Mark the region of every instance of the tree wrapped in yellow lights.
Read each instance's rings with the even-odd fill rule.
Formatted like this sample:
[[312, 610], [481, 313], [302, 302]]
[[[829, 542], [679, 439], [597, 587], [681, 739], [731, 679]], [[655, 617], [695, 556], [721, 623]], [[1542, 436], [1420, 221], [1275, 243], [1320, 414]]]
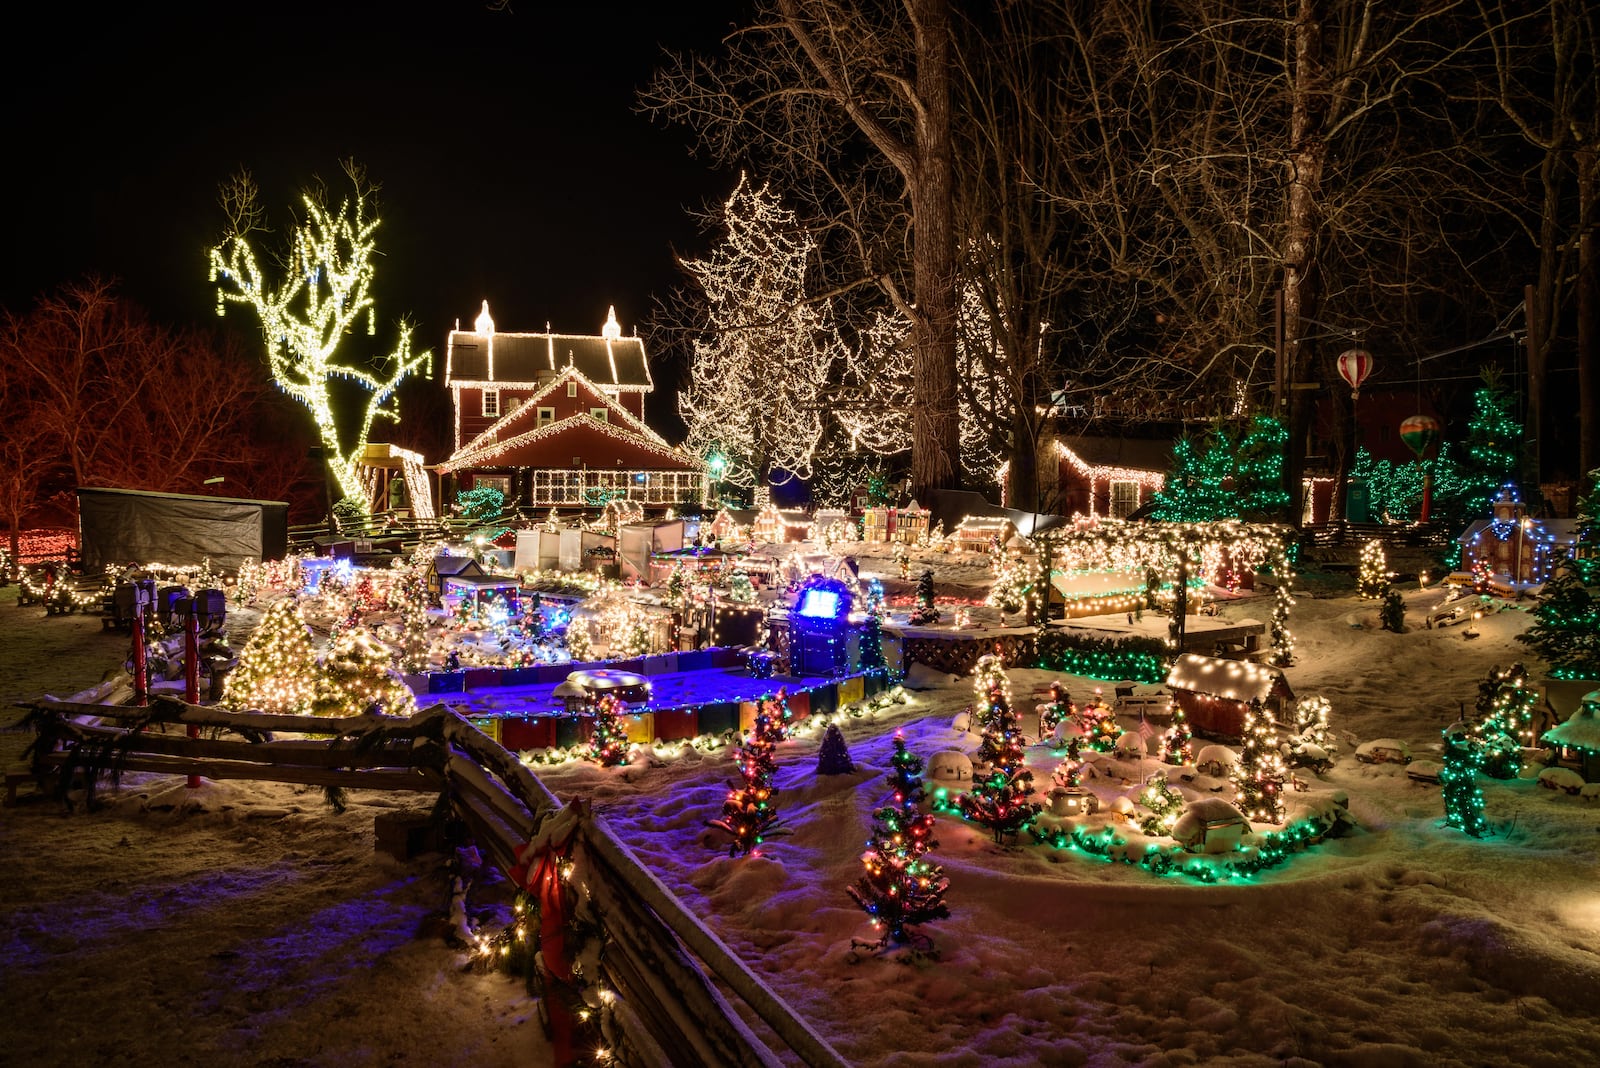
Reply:
[[364, 627], [356, 626], [341, 632], [330, 646], [317, 681], [313, 713], [320, 716], [341, 717], [378, 713], [395, 716], [408, 716], [417, 711], [414, 696], [393, 664], [390, 650]]
[[303, 714], [309, 711], [316, 696], [317, 667], [310, 631], [297, 600], [291, 596], [275, 602], [269, 607], [240, 655], [239, 664], [228, 677], [222, 703], [224, 707], [237, 711], [249, 710], [285, 714]]
[[[363, 325], [368, 336], [376, 333], [372, 288], [377, 250], [374, 236], [380, 220], [369, 212], [373, 188], [360, 168], [348, 160], [342, 166], [354, 190], [333, 208], [328, 190], [319, 184], [301, 194], [303, 217], [290, 231], [289, 248], [280, 253], [286, 274], [275, 284], [261, 268], [251, 238], [264, 230], [265, 215], [254, 180], [244, 171], [223, 186], [222, 203], [230, 223], [225, 238], [209, 252], [210, 281], [217, 285], [217, 313], [222, 316], [229, 302], [248, 306], [259, 318], [270, 372], [278, 386], [310, 412], [332, 475], [344, 497], [364, 502], [368, 498], [355, 468], [376, 419], [399, 421], [396, 388], [415, 371], [431, 368], [430, 352], [413, 353], [408, 328], [402, 325], [395, 347], [379, 360], [348, 356], [349, 338]], [[367, 399], [354, 432], [341, 435], [332, 406], [334, 382], [364, 390]]]
[[1289, 776], [1281, 752], [1282, 742], [1278, 725], [1272, 712], [1253, 699], [1247, 709], [1243, 729], [1243, 748], [1231, 774], [1235, 792], [1235, 804], [1251, 822], [1282, 823], [1286, 814], [1282, 790]]

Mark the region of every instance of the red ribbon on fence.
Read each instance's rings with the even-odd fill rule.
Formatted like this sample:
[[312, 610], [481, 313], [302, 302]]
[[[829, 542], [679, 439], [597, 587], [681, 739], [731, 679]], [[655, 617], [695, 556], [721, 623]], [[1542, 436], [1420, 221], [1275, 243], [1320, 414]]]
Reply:
[[576, 1064], [574, 1044], [577, 1028], [568, 1003], [574, 976], [566, 945], [566, 932], [570, 922], [561, 874], [562, 865], [568, 860], [576, 833], [575, 827], [562, 841], [546, 843], [537, 848], [530, 842], [517, 850], [518, 862], [509, 873], [518, 885], [538, 899], [540, 913], [539, 950], [545, 1005], [549, 1023], [549, 1034], [556, 1066]]

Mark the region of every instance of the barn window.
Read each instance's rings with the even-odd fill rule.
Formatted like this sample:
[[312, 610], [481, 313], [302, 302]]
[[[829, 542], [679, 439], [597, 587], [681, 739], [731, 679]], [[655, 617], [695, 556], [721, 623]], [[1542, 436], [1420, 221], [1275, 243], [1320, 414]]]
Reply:
[[1109, 482], [1109, 513], [1112, 518], [1123, 518], [1135, 511], [1140, 505], [1140, 490], [1137, 482], [1113, 480]]
[[499, 393], [498, 389], [485, 389], [482, 394], [482, 415], [486, 417], [496, 417], [500, 416]]

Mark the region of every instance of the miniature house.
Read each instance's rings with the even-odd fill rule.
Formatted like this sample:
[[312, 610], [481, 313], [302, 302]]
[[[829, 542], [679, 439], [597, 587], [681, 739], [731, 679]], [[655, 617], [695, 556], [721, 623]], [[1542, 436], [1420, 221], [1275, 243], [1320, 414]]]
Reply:
[[1514, 587], [1542, 584], [1550, 578], [1556, 565], [1572, 553], [1576, 540], [1576, 522], [1571, 520], [1538, 519], [1528, 516], [1514, 485], [1507, 483], [1493, 503], [1493, 518], [1473, 522], [1460, 537], [1462, 570], [1468, 573], [1487, 573], [1491, 584], [1499, 583]]
[[1585, 781], [1600, 782], [1600, 690], [1595, 690], [1583, 695], [1579, 708], [1569, 719], [1545, 732], [1540, 741], [1559, 747], [1562, 762], [1578, 766]]
[[444, 580], [448, 578], [460, 578], [485, 577], [486, 573], [482, 566], [473, 558], [460, 555], [442, 554], [435, 557], [428, 575], [428, 593], [436, 600], [444, 594]]
[[864, 542], [882, 544], [892, 540], [896, 525], [896, 509], [888, 507], [868, 507], [862, 511], [862, 537]]
[[915, 544], [929, 533], [930, 525], [930, 510], [920, 507], [914, 499], [907, 507], [898, 510], [895, 516], [895, 526], [892, 536], [895, 542], [907, 544]]
[[812, 524], [809, 516], [802, 511], [780, 509], [773, 505], [769, 505], [760, 511], [751, 525], [751, 536], [754, 541], [764, 543], [804, 542], [809, 536]]
[[1016, 533], [1016, 528], [1009, 518], [1001, 516], [968, 516], [959, 523], [953, 533], [958, 548], [963, 551], [988, 553], [996, 545], [1003, 547]]
[[1213, 854], [1229, 852], [1237, 849], [1243, 835], [1250, 830], [1248, 821], [1235, 807], [1220, 798], [1208, 797], [1191, 802], [1173, 827], [1172, 837], [1188, 851], [1194, 853]]
[[1177, 658], [1165, 683], [1196, 734], [1207, 737], [1232, 740], [1240, 739], [1251, 702], [1257, 701], [1282, 721], [1293, 708], [1294, 695], [1281, 671], [1273, 667], [1252, 662], [1183, 654]]

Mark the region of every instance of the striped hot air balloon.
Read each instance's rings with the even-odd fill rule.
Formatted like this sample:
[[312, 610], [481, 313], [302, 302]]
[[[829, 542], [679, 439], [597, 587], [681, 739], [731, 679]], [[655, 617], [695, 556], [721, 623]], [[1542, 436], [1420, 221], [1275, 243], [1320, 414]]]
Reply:
[[1442, 428], [1439, 420], [1431, 416], [1418, 414], [1407, 418], [1400, 423], [1400, 435], [1403, 441], [1412, 451], [1420, 459], [1428, 449], [1439, 440]]
[[1352, 389], [1352, 398], [1358, 398], [1361, 385], [1370, 374], [1374, 365], [1373, 356], [1364, 349], [1355, 348], [1344, 351], [1337, 359], [1337, 368], [1340, 375]]

